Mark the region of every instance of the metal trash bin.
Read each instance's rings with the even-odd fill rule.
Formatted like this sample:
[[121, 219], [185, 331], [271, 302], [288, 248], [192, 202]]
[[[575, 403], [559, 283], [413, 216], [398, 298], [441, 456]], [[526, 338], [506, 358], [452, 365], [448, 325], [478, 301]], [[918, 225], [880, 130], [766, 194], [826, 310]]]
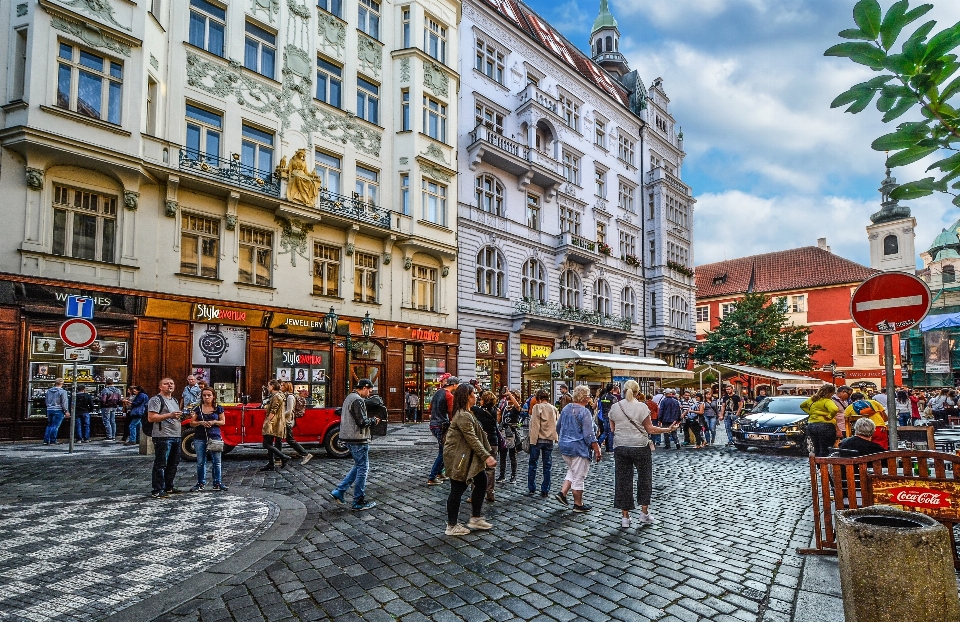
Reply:
[[960, 618], [960, 604], [952, 558], [951, 539], [946, 527], [924, 514], [904, 511], [888, 506], [871, 506], [836, 512], [836, 527], [841, 585], [846, 622], [902, 622], [908, 620], [928, 622], [957, 622]]

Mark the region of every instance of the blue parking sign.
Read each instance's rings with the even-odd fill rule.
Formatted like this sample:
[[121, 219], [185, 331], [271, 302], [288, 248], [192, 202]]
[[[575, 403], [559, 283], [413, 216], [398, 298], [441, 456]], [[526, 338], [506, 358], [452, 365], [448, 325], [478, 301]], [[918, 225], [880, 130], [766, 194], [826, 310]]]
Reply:
[[66, 301], [65, 316], [71, 318], [93, 319], [94, 315], [95, 300], [92, 298], [73, 295], [69, 295]]

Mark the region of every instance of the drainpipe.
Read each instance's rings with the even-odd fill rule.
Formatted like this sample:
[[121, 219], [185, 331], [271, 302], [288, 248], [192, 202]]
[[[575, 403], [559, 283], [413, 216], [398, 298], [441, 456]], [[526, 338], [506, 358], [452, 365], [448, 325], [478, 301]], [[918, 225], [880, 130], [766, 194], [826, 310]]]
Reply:
[[645, 258], [646, 254], [645, 221], [644, 212], [646, 193], [644, 182], [644, 139], [646, 124], [641, 120], [642, 124], [640, 130], [640, 180], [641, 196], [639, 196], [641, 229], [640, 255], [641, 263], [642, 317], [640, 318], [643, 346], [643, 357], [648, 356], [647, 347], [646, 322], [646, 307], [647, 303], [646, 290], [647, 279], [646, 274], [646, 265]]

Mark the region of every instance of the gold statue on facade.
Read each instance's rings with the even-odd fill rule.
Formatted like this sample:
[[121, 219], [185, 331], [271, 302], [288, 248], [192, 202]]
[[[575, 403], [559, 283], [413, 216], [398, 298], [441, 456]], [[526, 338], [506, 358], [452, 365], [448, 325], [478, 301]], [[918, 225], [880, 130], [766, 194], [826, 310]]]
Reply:
[[281, 176], [287, 177], [287, 197], [289, 201], [315, 207], [321, 182], [315, 172], [309, 169], [306, 160], [306, 149], [298, 149]]

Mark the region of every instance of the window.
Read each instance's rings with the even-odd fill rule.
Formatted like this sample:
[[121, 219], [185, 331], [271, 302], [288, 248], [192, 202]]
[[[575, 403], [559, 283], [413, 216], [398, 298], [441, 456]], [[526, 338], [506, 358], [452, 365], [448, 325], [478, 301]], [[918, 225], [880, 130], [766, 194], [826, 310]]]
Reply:
[[709, 322], [709, 306], [697, 306], [696, 309], [696, 322]]
[[271, 276], [272, 252], [273, 235], [270, 231], [241, 225], [239, 229], [239, 259], [238, 282], [270, 287], [272, 281]]
[[371, 254], [359, 252], [355, 252], [354, 256], [355, 268], [355, 282], [354, 301], [358, 302], [377, 303], [378, 276], [378, 268], [379, 258]]
[[317, 62], [317, 83], [316, 96], [319, 100], [338, 108], [342, 107], [342, 68], [318, 57]]
[[655, 122], [657, 128], [663, 133], [668, 133], [668, 126], [667, 121], [658, 115], [657, 114]]
[[342, 0], [317, 0], [317, 6], [322, 9], [338, 17], [342, 18]]
[[618, 155], [619, 159], [632, 166], [634, 165], [635, 155], [635, 143], [624, 134], [620, 134], [618, 144]]
[[216, 278], [218, 274], [220, 220], [213, 219], [190, 214], [183, 214], [181, 232], [181, 263], [180, 270], [182, 274]]
[[611, 315], [611, 300], [609, 284], [603, 279], [599, 279], [595, 284], [594, 289], [594, 311], [605, 316]]
[[116, 261], [116, 226], [117, 197], [58, 185], [54, 185], [54, 213], [52, 254], [112, 263]]
[[379, 172], [357, 165], [356, 169], [355, 196], [357, 199], [370, 205], [378, 205], [379, 176]]
[[680, 227], [687, 228], [687, 215], [686, 204], [669, 194], [666, 196], [667, 212], [667, 220]]
[[423, 178], [422, 183], [422, 196], [423, 216], [424, 220], [440, 225], [446, 226], [447, 186]]
[[581, 308], [581, 288], [579, 276], [571, 270], [565, 270], [560, 277], [560, 302], [563, 307], [574, 308]]
[[648, 196], [648, 219], [655, 219], [655, 201], [654, 194], [650, 193]]
[[319, 178], [323, 191], [340, 194], [341, 167], [341, 158], [319, 151], [315, 151], [315, 172]]
[[150, 0], [150, 5], [149, 12], [156, 17], [161, 15], [161, 0]]
[[634, 200], [635, 188], [621, 181], [619, 184], [618, 200], [620, 208], [632, 213], [635, 213]]
[[536, 230], [540, 230], [541, 221], [540, 216], [540, 198], [538, 195], [527, 193], [526, 214], [526, 223], [528, 227]]
[[358, 11], [358, 28], [365, 33], [376, 39], [379, 39], [380, 11], [380, 3], [373, 0], [359, 0]]
[[409, 216], [412, 215], [410, 200], [410, 179], [409, 174], [401, 174], [400, 178], [401, 198], [401, 204], [402, 214]]
[[225, 9], [204, 0], [190, 0], [191, 12], [190, 10], [189, 43], [221, 57], [224, 55]]
[[656, 247], [655, 240], [649, 240], [649, 246], [650, 264], [653, 265], [656, 263]]
[[560, 225], [561, 233], [569, 232], [576, 236], [580, 236], [581, 230], [581, 216], [579, 212], [569, 207], [561, 206], [560, 209]]
[[62, 42], [59, 47], [59, 58], [57, 100], [57, 106], [96, 119], [119, 125], [121, 121], [122, 64], [118, 63]]
[[10, 101], [17, 101], [23, 99], [25, 87], [25, 80], [27, 48], [27, 37], [28, 31], [25, 27], [15, 31], [16, 40], [14, 62], [14, 82], [11, 94]]
[[410, 111], [410, 93], [409, 89], [401, 89], [401, 131], [412, 131]]
[[504, 115], [498, 111], [478, 102], [475, 108], [475, 127], [484, 126], [498, 134], [503, 134], [503, 125]]
[[159, 89], [158, 82], [149, 76], [147, 82], [146, 105], [146, 133], [152, 136], [156, 136], [158, 132], [158, 103]]
[[794, 295], [796, 296], [791, 296], [789, 305], [788, 306], [788, 310], [793, 313], [801, 313], [805, 312], [805, 295]]
[[671, 242], [667, 242], [667, 261], [677, 263], [685, 266], [689, 266], [689, 250], [685, 247]]
[[340, 293], [339, 287], [340, 283], [341, 249], [315, 242], [314, 247], [313, 272], [313, 294], [332, 297], [339, 297]]
[[546, 302], [546, 271], [542, 263], [536, 259], [532, 258], [523, 263], [522, 274], [522, 297], [541, 303]]
[[679, 329], [689, 329], [689, 321], [688, 302], [681, 296], [676, 295], [670, 297], [670, 326]]
[[565, 124], [570, 128], [578, 132], [580, 131], [580, 115], [579, 104], [571, 98], [562, 93], [559, 98], [562, 109], [562, 116]]
[[629, 287], [623, 289], [621, 297], [621, 316], [631, 322], [636, 322], [636, 296], [634, 290]]
[[535, 87], [539, 87], [539, 78], [532, 74], [528, 72], [526, 78], [526, 84], [531, 85]]
[[504, 82], [504, 54], [478, 37], [476, 45], [476, 56], [475, 69], [490, 78], [501, 84]]
[[357, 116], [377, 125], [379, 117], [378, 113], [379, 101], [379, 87], [363, 79], [358, 77], [357, 81], [358, 85], [357, 94]]
[[275, 35], [247, 21], [245, 25], [246, 38], [245, 39], [244, 66], [271, 79], [275, 78], [276, 40]]
[[446, 142], [446, 114], [447, 108], [445, 104], [424, 95], [423, 100], [423, 123], [424, 133], [434, 139], [442, 142]]
[[606, 198], [606, 171], [598, 168], [595, 171], [595, 195], [601, 198]]
[[606, 148], [606, 131], [605, 122], [598, 119], [595, 122], [595, 145], [596, 145], [604, 149]]
[[405, 7], [401, 9], [402, 44], [403, 49], [411, 47], [411, 11], [409, 7]]
[[476, 184], [476, 190], [477, 206], [484, 211], [500, 216], [504, 216], [504, 186], [494, 177], [488, 174], [484, 174], [477, 177]]
[[899, 252], [899, 244], [897, 236], [892, 234], [885, 237], [883, 241], [883, 252], [884, 256], [891, 255], [897, 255]]
[[571, 183], [578, 185], [580, 184], [580, 157], [566, 151], [562, 153], [564, 172], [564, 177]]
[[942, 283], [952, 283], [956, 282], [956, 275], [954, 266], [950, 265], [942, 267]]
[[186, 150], [191, 157], [199, 159], [204, 154], [208, 163], [218, 166], [220, 154], [220, 148], [222, 124], [222, 116], [218, 113], [187, 104], [186, 109]]
[[859, 329], [855, 331], [855, 340], [856, 356], [868, 356], [877, 354], [875, 336]]
[[486, 295], [502, 297], [506, 297], [505, 283], [504, 260], [502, 255], [497, 248], [489, 246], [480, 250], [477, 259], [477, 292]]
[[622, 258], [628, 255], [636, 256], [636, 237], [623, 231], [620, 231], [619, 236], [620, 250], [620, 254]]
[[724, 317], [734, 312], [736, 308], [736, 303], [725, 303], [721, 305], [721, 317]]
[[606, 244], [606, 224], [602, 222], [597, 222], [596, 231], [597, 229], [596, 240], [599, 244]]
[[651, 293], [651, 304], [650, 311], [651, 309], [650, 322], [650, 326], [657, 326], [658, 324], [657, 294], [655, 293]]
[[437, 311], [436, 304], [437, 269], [414, 264], [412, 267], [412, 279], [411, 302], [413, 308], [426, 311]]
[[426, 23], [424, 29], [424, 51], [430, 56], [445, 64], [447, 28], [430, 17], [425, 18]]
[[243, 123], [242, 126], [241, 164], [256, 171], [260, 177], [267, 177], [272, 175], [273, 170], [274, 138], [273, 134]]

